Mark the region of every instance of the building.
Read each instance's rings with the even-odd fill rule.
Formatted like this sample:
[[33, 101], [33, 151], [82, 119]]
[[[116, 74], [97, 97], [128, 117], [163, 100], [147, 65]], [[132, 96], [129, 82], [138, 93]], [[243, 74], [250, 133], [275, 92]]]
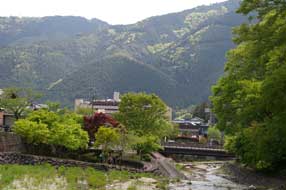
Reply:
[[167, 119], [170, 121], [172, 121], [173, 117], [173, 113], [172, 115], [173, 111], [172, 108], [168, 106], [167, 105], [167, 110], [166, 114], [165, 114]]
[[191, 119], [188, 121], [195, 125], [203, 125], [205, 123], [204, 119], [197, 117], [195, 117]]
[[90, 108], [96, 112], [100, 113], [104, 113], [109, 114], [115, 113], [119, 111], [120, 95], [120, 93], [118, 92], [114, 92], [113, 97], [113, 99], [106, 99], [90, 101], [87, 101], [83, 99], [76, 99], [75, 102], [75, 111], [80, 108]]
[[0, 110], [0, 128], [9, 129], [11, 128], [15, 121], [15, 118], [13, 114], [9, 114], [5, 112], [2, 110]]
[[[75, 105], [74, 109], [75, 111], [79, 109], [80, 108], [89, 108], [95, 111], [95, 112], [102, 113], [110, 114], [115, 113], [119, 111], [119, 104], [121, 100], [120, 99], [120, 93], [118, 92], [114, 92], [113, 97], [113, 99], [105, 99], [99, 100], [89, 101], [82, 99], [75, 99]], [[172, 108], [168, 106], [167, 105], [167, 110], [165, 116], [169, 121], [172, 121]]]
[[177, 125], [178, 125], [179, 134], [178, 135], [178, 139], [184, 139], [188, 141], [199, 141], [199, 140], [201, 136], [205, 136], [207, 135], [207, 131], [209, 126], [205, 124], [196, 118], [196, 119], [188, 121], [189, 120], [174, 120], [173, 123]]

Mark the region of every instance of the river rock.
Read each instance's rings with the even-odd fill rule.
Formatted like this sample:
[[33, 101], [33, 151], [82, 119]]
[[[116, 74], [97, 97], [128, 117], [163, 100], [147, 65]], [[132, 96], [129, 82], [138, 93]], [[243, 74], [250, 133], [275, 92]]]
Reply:
[[248, 188], [248, 190], [256, 190], [257, 189], [256, 186], [252, 185], [251, 184]]

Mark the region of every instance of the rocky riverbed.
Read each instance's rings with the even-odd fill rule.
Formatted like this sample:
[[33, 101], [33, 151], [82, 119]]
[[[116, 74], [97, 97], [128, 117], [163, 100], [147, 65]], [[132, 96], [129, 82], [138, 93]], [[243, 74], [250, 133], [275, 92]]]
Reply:
[[107, 172], [92, 169], [70, 168], [56, 168], [50, 165], [35, 166], [3, 165], [0, 168], [0, 189], [7, 190], [31, 190], [35, 189], [48, 190], [69, 190], [73, 189], [88, 190], [102, 189], [111, 190], [249, 190], [253, 189], [268, 190], [282, 190], [286, 189], [286, 180], [281, 178], [265, 176], [246, 169], [232, 162], [226, 162], [213, 161], [209, 162], [193, 162], [177, 163], [176, 168], [182, 172], [188, 179], [170, 179], [148, 173], [129, 173], [125, 171], [113, 171]]
[[187, 190], [188, 188], [192, 190], [249, 190], [247, 189], [274, 190], [274, 189], [281, 190], [286, 189], [286, 180], [282, 178], [272, 177], [267, 176], [259, 174], [241, 167], [233, 162], [229, 162], [221, 161], [223, 162], [215, 161], [210, 162], [199, 162], [179, 163], [178, 165], [181, 169], [181, 170], [188, 178], [191, 182], [191, 184], [186, 184], [183, 186], [175, 189]]

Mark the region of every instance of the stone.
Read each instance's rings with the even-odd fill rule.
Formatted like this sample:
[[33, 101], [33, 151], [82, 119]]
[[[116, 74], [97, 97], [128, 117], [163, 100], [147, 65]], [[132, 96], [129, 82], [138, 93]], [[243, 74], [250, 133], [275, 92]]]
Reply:
[[256, 186], [252, 185], [251, 184], [248, 188], [248, 190], [256, 190], [257, 189]]

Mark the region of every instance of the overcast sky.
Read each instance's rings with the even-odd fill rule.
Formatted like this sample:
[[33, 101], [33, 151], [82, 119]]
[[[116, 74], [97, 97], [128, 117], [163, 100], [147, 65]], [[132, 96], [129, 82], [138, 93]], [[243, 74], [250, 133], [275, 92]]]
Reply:
[[97, 18], [105, 21], [111, 24], [130, 24], [146, 18], [152, 16], [160, 15], [168, 13], [181, 11], [195, 7], [199, 5], [206, 5], [226, 0], [1, 0], [0, 12], [0, 16], [22, 16], [37, 17], [42, 16], [65, 15], [82, 16], [88, 18]]

